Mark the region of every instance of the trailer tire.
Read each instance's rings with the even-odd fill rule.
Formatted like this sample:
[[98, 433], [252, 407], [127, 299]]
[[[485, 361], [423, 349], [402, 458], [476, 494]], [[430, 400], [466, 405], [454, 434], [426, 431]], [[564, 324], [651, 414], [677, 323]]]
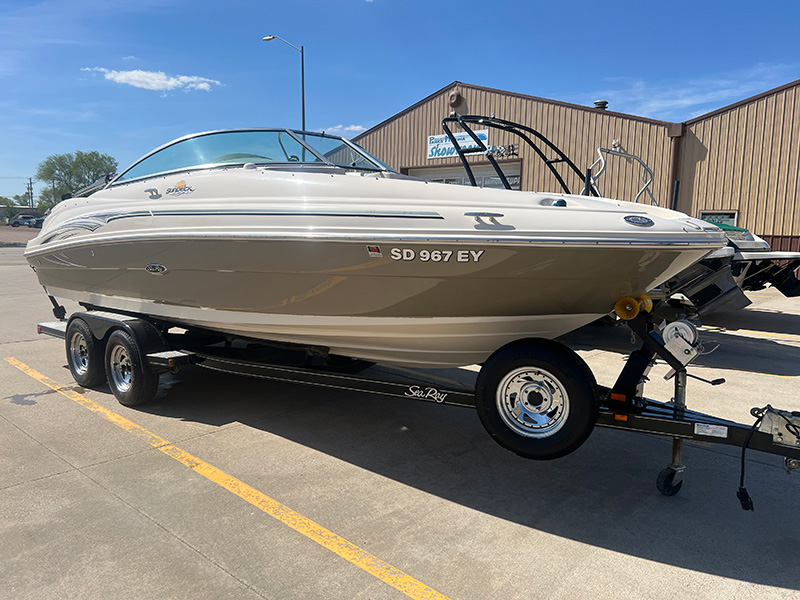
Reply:
[[110, 334], [105, 351], [105, 359], [106, 379], [113, 394], [122, 405], [132, 407], [145, 404], [154, 398], [158, 385], [159, 375], [151, 370], [148, 365], [133, 337], [125, 331], [118, 329]]
[[478, 413], [485, 428], [501, 446], [525, 458], [543, 460], [558, 458], [575, 450], [586, 440], [593, 429], [599, 413], [599, 400], [595, 378], [587, 365], [576, 353], [559, 343], [548, 340], [530, 339], [511, 343], [495, 352], [485, 363], [478, 377], [475, 394]]
[[75, 381], [81, 386], [87, 388], [92, 388], [104, 383], [106, 378], [104, 369], [102, 341], [95, 338], [87, 322], [79, 318], [73, 318], [67, 326], [65, 339], [67, 360], [69, 369]]

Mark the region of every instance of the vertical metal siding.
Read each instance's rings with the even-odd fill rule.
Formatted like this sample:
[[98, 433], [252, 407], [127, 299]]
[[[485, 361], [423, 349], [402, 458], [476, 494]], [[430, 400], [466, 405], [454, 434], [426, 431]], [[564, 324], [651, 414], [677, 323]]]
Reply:
[[688, 124], [680, 172], [681, 186], [680, 209], [696, 215], [702, 210], [739, 210], [739, 226], [750, 229], [759, 235], [772, 237], [797, 236], [800, 231], [800, 179], [798, 175], [800, 156], [800, 86], [795, 85], [739, 105]]

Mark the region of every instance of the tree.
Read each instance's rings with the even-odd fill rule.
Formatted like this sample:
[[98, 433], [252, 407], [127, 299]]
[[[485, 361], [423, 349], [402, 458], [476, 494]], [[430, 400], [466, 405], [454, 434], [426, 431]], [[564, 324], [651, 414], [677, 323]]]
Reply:
[[28, 207], [28, 196], [23, 194], [17, 195], [11, 198], [0, 196], [0, 207], [2, 207], [2, 217], [10, 218], [22, 211], [26, 210]]
[[40, 210], [45, 210], [60, 202], [62, 195], [76, 191], [95, 182], [104, 177], [115, 173], [118, 165], [117, 161], [111, 156], [94, 151], [87, 152], [77, 151], [73, 153], [51, 155], [39, 164], [36, 175], [38, 181], [45, 183], [45, 188], [41, 191], [38, 206]]

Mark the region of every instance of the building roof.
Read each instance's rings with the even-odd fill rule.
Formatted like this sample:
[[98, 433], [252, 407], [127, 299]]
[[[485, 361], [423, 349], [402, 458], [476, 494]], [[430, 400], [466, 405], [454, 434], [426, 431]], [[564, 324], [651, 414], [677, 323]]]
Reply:
[[[471, 89], [513, 97], [525, 99], [557, 106], [566, 107], [581, 111], [596, 112], [602, 109], [523, 94], [456, 81], [454, 81], [405, 109], [352, 138], [356, 141], [365, 136], [410, 112], [432, 99], [456, 87], [467, 89]], [[717, 115], [762, 98], [785, 90], [800, 85], [800, 80], [791, 82], [715, 110], [687, 121], [683, 124], [689, 125]], [[608, 114], [642, 122], [667, 126], [680, 125], [671, 122], [652, 119], [635, 115], [611, 111], [603, 109], [603, 114]]]
[[758, 94], [744, 99], [689, 120], [684, 123], [690, 125], [725, 112], [756, 101], [769, 96], [795, 87], [800, 86], [800, 79], [794, 81]]

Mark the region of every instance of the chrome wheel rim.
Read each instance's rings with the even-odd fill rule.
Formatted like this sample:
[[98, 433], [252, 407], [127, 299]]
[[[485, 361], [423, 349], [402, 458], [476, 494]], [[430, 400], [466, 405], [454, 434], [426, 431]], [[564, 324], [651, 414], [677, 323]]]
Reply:
[[496, 398], [498, 413], [505, 424], [515, 433], [528, 438], [544, 438], [553, 435], [563, 427], [569, 414], [569, 397], [560, 380], [547, 371], [531, 367], [523, 367], [512, 370], [503, 378], [498, 386]]
[[88, 347], [84, 336], [79, 332], [75, 332], [70, 339], [70, 361], [76, 373], [81, 376], [85, 375], [89, 367], [89, 356]]
[[123, 393], [127, 392], [131, 388], [132, 380], [132, 366], [129, 354], [124, 346], [117, 344], [112, 348], [110, 356], [110, 370], [112, 382], [117, 390]]

